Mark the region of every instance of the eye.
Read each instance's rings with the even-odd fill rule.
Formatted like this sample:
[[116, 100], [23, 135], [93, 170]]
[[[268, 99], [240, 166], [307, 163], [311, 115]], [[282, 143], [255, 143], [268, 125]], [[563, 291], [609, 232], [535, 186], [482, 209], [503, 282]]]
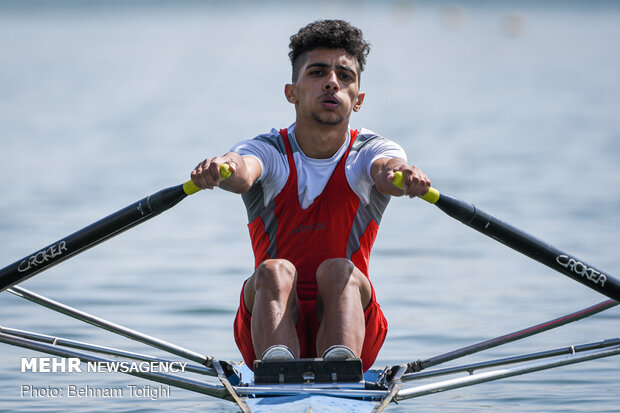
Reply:
[[318, 77], [323, 75], [323, 71], [319, 69], [315, 69], [311, 71], [308, 73], [312, 76], [316, 76]]

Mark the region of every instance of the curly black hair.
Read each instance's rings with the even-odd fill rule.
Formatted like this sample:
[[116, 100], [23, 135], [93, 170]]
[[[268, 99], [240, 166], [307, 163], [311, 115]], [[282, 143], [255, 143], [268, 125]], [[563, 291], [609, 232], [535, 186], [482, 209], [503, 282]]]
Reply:
[[366, 58], [370, 51], [370, 44], [363, 39], [362, 31], [344, 20], [322, 20], [313, 22], [302, 28], [295, 35], [291, 36], [289, 46], [290, 50], [289, 55], [292, 65], [292, 78], [293, 82], [297, 81], [299, 69], [306, 60], [302, 58], [305, 53], [318, 48], [340, 49], [344, 49], [347, 53], [356, 58], [360, 74], [363, 70], [366, 62]]

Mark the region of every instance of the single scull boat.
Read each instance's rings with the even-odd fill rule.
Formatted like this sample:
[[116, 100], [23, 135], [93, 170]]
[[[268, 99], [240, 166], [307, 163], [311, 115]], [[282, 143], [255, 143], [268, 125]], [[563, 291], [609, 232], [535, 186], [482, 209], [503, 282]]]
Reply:
[[[439, 369], [432, 367], [576, 321], [616, 306], [620, 297], [620, 283], [614, 277], [499, 220], [463, 201], [441, 194], [433, 188], [423, 198], [454, 218], [473, 228], [611, 298], [594, 306], [527, 328], [428, 359], [362, 372], [361, 360], [329, 361], [318, 359], [305, 359], [283, 362], [257, 362], [252, 370], [244, 364], [215, 359], [108, 321], [16, 286], [22, 281], [170, 208], [199, 189], [189, 181], [184, 184], [162, 190], [33, 253], [0, 270], [0, 288], [42, 306], [153, 347], [189, 361], [182, 374], [137, 370], [121, 371], [127, 374], [233, 402], [244, 412], [381, 412], [392, 402], [413, 398], [481, 383], [620, 354], [620, 339], [616, 338], [494, 360]], [[6, 327], [0, 327], [0, 342], [61, 357], [90, 362], [114, 363], [123, 360], [172, 363], [177, 361]], [[399, 184], [397, 175], [393, 183]]]
[[[173, 374], [148, 371], [120, 371], [130, 375], [233, 402], [244, 412], [382, 412], [391, 402], [413, 398], [481, 383], [620, 354], [620, 338], [616, 338], [495, 360], [440, 369], [429, 369], [435, 366], [577, 321], [616, 306], [617, 301], [609, 300], [581, 310], [537, 325], [431, 358], [379, 369], [371, 369], [362, 375], [360, 359], [333, 362], [316, 359], [306, 359], [284, 362], [258, 362], [254, 367], [254, 372], [244, 364], [218, 360], [113, 323], [16, 286], [7, 291], [55, 311], [188, 360], [183, 373]], [[121, 360], [135, 360], [148, 362], [171, 363], [176, 360], [157, 357], [6, 327], [0, 327], [0, 342], [61, 357], [78, 359], [84, 362], [105, 363], [117, 363]], [[203, 376], [212, 376], [217, 382], [208, 380]]]

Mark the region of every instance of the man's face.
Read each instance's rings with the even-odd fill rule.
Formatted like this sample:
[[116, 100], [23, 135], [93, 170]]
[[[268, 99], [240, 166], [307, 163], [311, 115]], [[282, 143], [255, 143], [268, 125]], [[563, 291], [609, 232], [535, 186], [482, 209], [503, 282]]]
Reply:
[[319, 48], [306, 53], [306, 60], [300, 67], [297, 81], [291, 85], [287, 85], [285, 91], [287, 99], [296, 106], [297, 120], [311, 120], [320, 124], [335, 126], [344, 122], [348, 123], [352, 111], [359, 111], [365, 95], [359, 92], [359, 79], [358, 66], [356, 60], [341, 49], [333, 49]]

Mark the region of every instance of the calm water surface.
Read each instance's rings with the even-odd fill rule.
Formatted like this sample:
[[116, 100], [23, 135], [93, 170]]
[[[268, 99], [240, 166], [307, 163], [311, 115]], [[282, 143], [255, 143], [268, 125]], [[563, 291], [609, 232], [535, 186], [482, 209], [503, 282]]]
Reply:
[[[125, 7], [79, 7], [69, 2], [53, 6], [16, 6], [18, 2], [0, 2], [0, 263], [4, 266], [148, 194], [185, 181], [191, 169], [206, 156], [224, 153], [234, 142], [292, 122], [294, 110], [283, 98], [283, 84], [289, 80], [288, 36], [314, 18], [346, 17], [362, 28], [373, 46], [361, 84], [367, 95], [363, 111], [353, 116], [352, 127], [364, 126], [397, 140], [443, 192], [474, 202], [481, 208], [616, 275], [620, 224], [620, 45], [619, 7], [595, 2], [539, 7], [531, 3], [464, 3], [460, 5], [395, 2], [351, 4], [325, 3], [292, 6], [273, 2], [269, 7], [214, 7], [211, 3]], [[478, 234], [419, 200], [394, 199], [386, 213], [371, 263], [372, 280], [391, 327], [376, 367], [425, 358], [569, 313], [605, 299], [590, 290]], [[239, 360], [231, 329], [241, 283], [251, 273], [253, 263], [242, 202], [237, 196], [218, 190], [196, 194], [154, 220], [26, 281], [22, 286], [105, 318], [220, 359]], [[620, 361], [618, 357], [430, 396], [391, 406], [393, 412], [608, 412], [619, 411]], [[0, 355], [0, 410], [29, 412], [104, 411], [236, 411], [232, 405], [179, 389], [158, 400], [134, 398], [21, 398], [21, 385], [65, 387], [74, 384], [114, 388], [147, 382], [120, 375], [20, 373], [20, 358], [37, 354], [2, 344]], [[142, 346], [47, 311], [5, 292], [0, 295], [0, 324], [140, 352], [152, 352]], [[600, 316], [470, 358], [480, 360], [582, 343], [619, 336], [620, 312], [615, 308]]]

